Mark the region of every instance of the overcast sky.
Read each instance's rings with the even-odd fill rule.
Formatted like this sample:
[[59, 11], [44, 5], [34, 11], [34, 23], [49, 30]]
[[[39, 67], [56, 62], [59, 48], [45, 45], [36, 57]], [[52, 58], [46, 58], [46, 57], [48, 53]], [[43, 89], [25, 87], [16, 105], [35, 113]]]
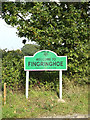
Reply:
[[[0, 48], [3, 49], [7, 48], [8, 50], [12, 50], [21, 49], [22, 48], [24, 44], [23, 45], [22, 40], [25, 38], [19, 38], [16, 34], [16, 30], [17, 32], [16, 28], [11, 27], [11, 26], [6, 24], [4, 20], [0, 19]], [[30, 43], [32, 42], [27, 42], [27, 44]]]

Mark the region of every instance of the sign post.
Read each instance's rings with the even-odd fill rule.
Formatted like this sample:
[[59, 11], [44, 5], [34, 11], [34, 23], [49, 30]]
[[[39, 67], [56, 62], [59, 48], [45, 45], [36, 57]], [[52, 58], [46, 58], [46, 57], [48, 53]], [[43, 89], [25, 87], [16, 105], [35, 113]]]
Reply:
[[58, 55], [54, 52], [49, 50], [41, 50], [37, 52], [33, 55], [35, 56], [24, 56], [24, 69], [26, 72], [26, 98], [28, 98], [28, 92], [29, 76], [29, 71], [43, 71], [47, 70], [48, 72], [48, 70], [53, 71], [59, 71], [59, 96], [61, 100], [62, 98], [62, 70], [67, 70], [67, 56], [56, 56]]
[[59, 73], [59, 96], [61, 100], [62, 98], [62, 70], [60, 70]]
[[26, 98], [28, 98], [28, 92], [29, 80], [29, 71], [26, 71]]

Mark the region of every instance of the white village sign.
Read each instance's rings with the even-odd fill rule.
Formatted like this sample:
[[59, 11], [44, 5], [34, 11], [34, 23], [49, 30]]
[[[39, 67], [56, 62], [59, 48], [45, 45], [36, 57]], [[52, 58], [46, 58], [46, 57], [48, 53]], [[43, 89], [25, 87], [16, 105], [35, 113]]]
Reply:
[[41, 50], [37, 52], [33, 55], [35, 56], [24, 56], [24, 69], [26, 72], [26, 98], [28, 98], [28, 93], [29, 77], [29, 71], [44, 71], [46, 70], [49, 71], [47, 70], [52, 71], [59, 71], [59, 96], [61, 100], [62, 98], [62, 70], [67, 70], [67, 56], [56, 56], [58, 55], [54, 52], [49, 50]]

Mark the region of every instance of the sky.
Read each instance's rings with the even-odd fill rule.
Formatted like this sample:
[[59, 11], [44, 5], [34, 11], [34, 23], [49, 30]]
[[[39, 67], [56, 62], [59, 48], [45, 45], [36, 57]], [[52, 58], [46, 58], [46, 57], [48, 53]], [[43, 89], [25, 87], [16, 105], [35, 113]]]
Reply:
[[[7, 50], [14, 50], [21, 49], [24, 45], [22, 42], [23, 39], [26, 39], [23, 37], [24, 38], [19, 38], [16, 34], [17, 31], [16, 28], [15, 28], [11, 26], [6, 24], [5, 21], [0, 18], [0, 48], [3, 49], [7, 48]], [[34, 44], [32, 42], [28, 42], [25, 44], [29, 44], [31, 43]]]

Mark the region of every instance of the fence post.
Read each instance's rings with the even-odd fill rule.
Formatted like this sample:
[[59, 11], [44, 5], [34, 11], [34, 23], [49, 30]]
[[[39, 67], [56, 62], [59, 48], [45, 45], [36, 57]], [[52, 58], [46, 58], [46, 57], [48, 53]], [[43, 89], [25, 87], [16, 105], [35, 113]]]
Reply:
[[4, 106], [6, 103], [6, 83], [4, 83]]

